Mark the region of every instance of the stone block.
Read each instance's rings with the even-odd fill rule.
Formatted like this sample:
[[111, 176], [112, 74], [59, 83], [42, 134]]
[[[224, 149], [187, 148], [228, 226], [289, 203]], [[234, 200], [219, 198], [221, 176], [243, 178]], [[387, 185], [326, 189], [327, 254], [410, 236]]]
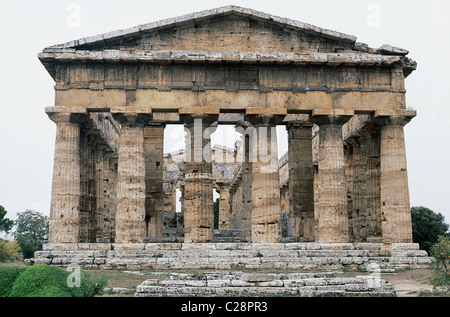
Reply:
[[58, 251], [64, 251], [77, 250], [78, 248], [78, 244], [76, 243], [63, 243], [59, 244], [46, 244], [43, 246], [43, 250]]
[[112, 249], [115, 250], [144, 250], [145, 248], [145, 244], [141, 243], [136, 243], [122, 244], [118, 244], [114, 243], [116, 244], [112, 244]]
[[419, 244], [417, 243], [393, 243], [391, 249], [392, 251], [397, 250], [419, 250]]

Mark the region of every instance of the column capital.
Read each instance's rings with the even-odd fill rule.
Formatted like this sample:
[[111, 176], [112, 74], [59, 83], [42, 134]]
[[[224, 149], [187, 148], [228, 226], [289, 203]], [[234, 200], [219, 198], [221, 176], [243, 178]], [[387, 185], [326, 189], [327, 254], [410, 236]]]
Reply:
[[146, 125], [151, 119], [152, 121], [152, 114], [132, 113], [113, 113], [112, 115], [114, 119], [122, 125], [124, 126], [131, 127], [142, 127]]
[[166, 123], [165, 122], [155, 121], [150, 121], [144, 126], [148, 127], [153, 128], [151, 127], [160, 128], [164, 128], [166, 127]]
[[185, 124], [189, 125], [190, 124], [194, 124], [195, 120], [202, 120], [202, 125], [206, 125], [211, 126], [217, 122], [218, 122], [219, 116], [218, 114], [208, 114], [204, 115], [192, 114], [180, 114], [180, 121]]
[[392, 110], [390, 111], [376, 111], [372, 120], [374, 124], [380, 127], [387, 126], [398, 126], [402, 127], [409, 123], [418, 113], [414, 110]]
[[246, 121], [254, 126], [274, 126], [282, 123], [285, 117], [285, 115], [272, 114], [265, 115], [267, 114], [249, 114], [245, 115], [245, 121]]
[[289, 114], [285, 117], [284, 122], [288, 131], [291, 127], [299, 127], [312, 128], [314, 124], [311, 120], [311, 114]]
[[59, 123], [74, 123], [79, 124], [84, 123], [89, 120], [87, 119], [90, 117], [86, 114], [76, 113], [56, 112], [46, 112], [49, 118], [49, 119], [58, 124]]
[[286, 128], [288, 131], [293, 128], [299, 128], [312, 129], [313, 125], [314, 125], [312, 121], [288, 121], [286, 125]]
[[321, 125], [333, 124], [342, 126], [350, 120], [354, 114], [354, 110], [340, 109], [318, 109], [313, 111], [311, 118], [312, 122], [320, 126]]

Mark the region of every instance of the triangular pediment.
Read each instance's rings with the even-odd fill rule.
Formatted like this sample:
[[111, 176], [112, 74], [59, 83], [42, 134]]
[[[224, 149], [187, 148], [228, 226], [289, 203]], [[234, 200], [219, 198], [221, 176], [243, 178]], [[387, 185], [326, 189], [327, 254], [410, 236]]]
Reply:
[[165, 50], [204, 51], [279, 52], [290, 52], [294, 53], [309, 52], [334, 52], [352, 48], [356, 40], [356, 37], [333, 31], [324, 29], [297, 21], [278, 17], [250, 9], [234, 6], [228, 6], [186, 15], [100, 35], [81, 39], [63, 44], [54, 46], [50, 48], [68, 48], [80, 50], [99, 50], [132, 48], [155, 51]]

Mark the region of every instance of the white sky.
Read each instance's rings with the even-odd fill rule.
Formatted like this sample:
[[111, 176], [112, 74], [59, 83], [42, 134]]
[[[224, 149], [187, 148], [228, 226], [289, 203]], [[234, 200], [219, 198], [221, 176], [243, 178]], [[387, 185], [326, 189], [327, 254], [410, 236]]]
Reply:
[[[53, 81], [39, 61], [36, 55], [45, 47], [84, 37], [121, 29], [207, 9], [233, 4], [357, 36], [358, 40], [376, 48], [384, 44], [389, 44], [410, 50], [409, 56], [418, 62], [418, 70], [406, 79], [407, 105], [418, 111], [418, 116], [405, 128], [409, 178], [411, 206], [425, 206], [444, 215], [450, 223], [450, 163], [450, 102], [448, 97], [450, 65], [447, 55], [450, 50], [450, 0], [406, 0], [384, 1], [348, 0], [244, 1], [195, 0], [185, 1], [94, 0], [89, 1], [43, 0], [36, 1], [0, 0], [0, 25], [1, 35], [0, 64], [0, 204], [6, 208], [9, 218], [15, 219], [18, 212], [33, 209], [44, 214], [49, 215], [55, 132], [55, 126], [45, 114], [44, 107], [54, 105]], [[180, 135], [168, 129], [166, 136], [167, 151], [180, 148]], [[286, 151], [286, 137], [280, 133], [280, 155]], [[76, 17], [79, 8], [79, 21]]]

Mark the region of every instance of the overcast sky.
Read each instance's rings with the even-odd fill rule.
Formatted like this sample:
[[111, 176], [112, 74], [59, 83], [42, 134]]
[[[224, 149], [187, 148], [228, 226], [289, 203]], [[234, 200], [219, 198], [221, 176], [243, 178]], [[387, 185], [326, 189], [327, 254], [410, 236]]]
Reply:
[[[6, 208], [9, 218], [15, 219], [17, 213], [30, 209], [49, 215], [55, 134], [55, 125], [44, 112], [44, 107], [54, 105], [54, 82], [37, 58], [37, 54], [45, 47], [66, 42], [72, 40], [217, 7], [233, 4], [296, 20], [356, 36], [358, 40], [376, 48], [384, 44], [389, 44], [410, 50], [409, 57], [418, 62], [418, 69], [406, 79], [407, 97], [407, 106], [418, 111], [418, 116], [405, 127], [411, 206], [425, 206], [444, 215], [450, 224], [450, 114], [449, 83], [450, 65], [448, 55], [450, 51], [450, 0], [403, 0], [379, 1], [349, 0], [243, 1], [196, 0], [184, 1], [95, 0], [85, 1], [45, 0], [34, 1], [10, 0], [0, 0], [0, 27], [1, 31], [0, 70], [0, 204]], [[179, 134], [171, 129], [166, 131], [166, 151], [173, 151], [181, 147]], [[280, 132], [280, 155], [286, 151], [286, 136]]]

